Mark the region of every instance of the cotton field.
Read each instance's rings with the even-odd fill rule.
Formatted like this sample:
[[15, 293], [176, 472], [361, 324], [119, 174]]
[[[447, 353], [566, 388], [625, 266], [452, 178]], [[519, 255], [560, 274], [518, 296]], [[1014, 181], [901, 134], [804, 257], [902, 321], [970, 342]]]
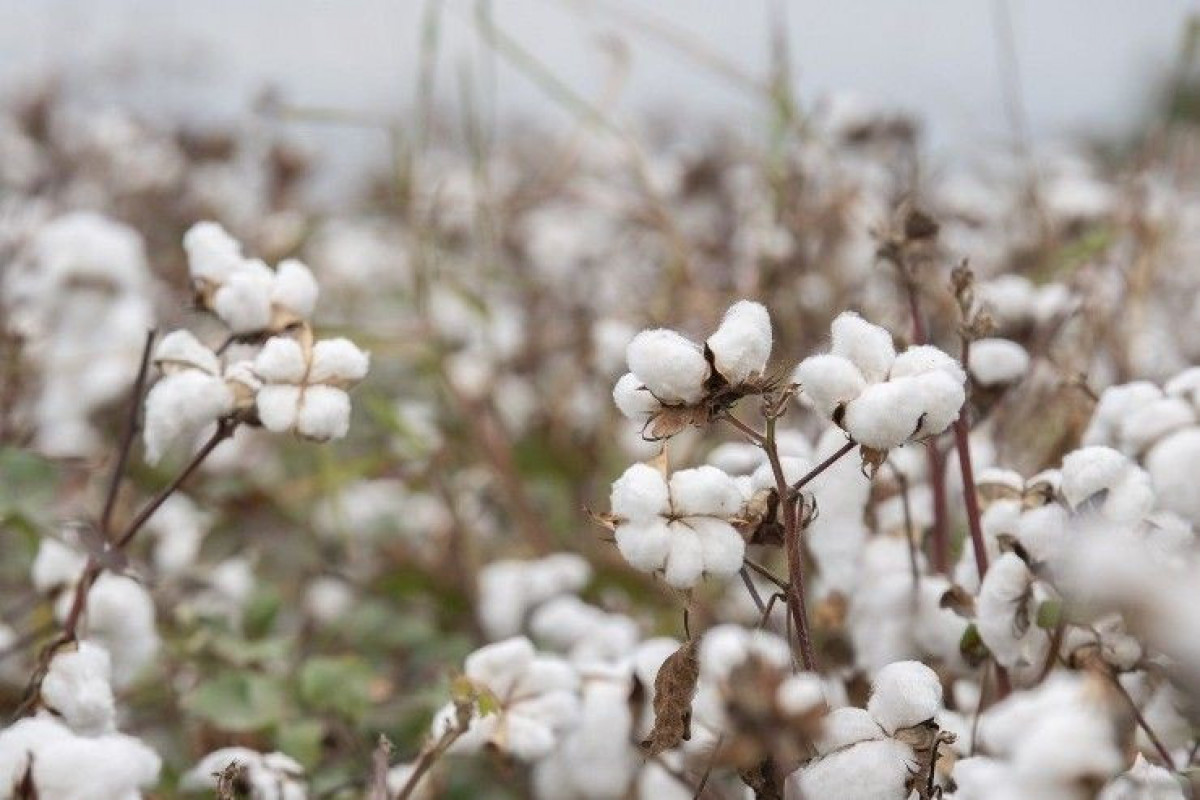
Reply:
[[533, 798], [537, 800], [1181, 800], [1200, 797], [1200, 137], [1183, 68], [1169, 110], [1143, 122], [1129, 142], [1076, 139], [1058, 147], [988, 145], [979, 159], [940, 158], [924, 143], [921, 119], [884, 103], [807, 96], [772, 72], [759, 124], [660, 125], [565, 100], [571, 124], [498, 126], [424, 106], [391, 121], [337, 120], [386, 133], [393, 152], [332, 200], [311, 189], [339, 175], [295, 130], [321, 115], [269, 96], [233, 125], [147, 113], [91, 97], [68, 80], [25, 82], [0, 108], [0, 800]]

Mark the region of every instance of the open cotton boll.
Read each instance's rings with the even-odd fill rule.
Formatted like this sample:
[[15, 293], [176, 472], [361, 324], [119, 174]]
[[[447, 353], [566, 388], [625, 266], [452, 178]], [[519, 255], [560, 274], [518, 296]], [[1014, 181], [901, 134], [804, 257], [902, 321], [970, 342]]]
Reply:
[[181, 439], [192, 439], [205, 427], [232, 411], [234, 404], [233, 393], [221, 378], [196, 370], [191, 369], [165, 376], [152, 387], [145, 400], [144, 426], [145, 459], [152, 464], [158, 463], [168, 448]]
[[1002, 554], [988, 569], [976, 602], [976, 626], [981, 638], [999, 663], [1007, 667], [1023, 666], [1038, 663], [1049, 645], [1048, 633], [1036, 626], [1031, 618], [1037, 611], [1037, 598], [1030, 588], [1035, 578], [1025, 564], [1015, 553]]
[[856, 313], [846, 311], [833, 320], [831, 327], [832, 343], [830, 353], [847, 359], [857, 368], [867, 382], [876, 382], [886, 380], [896, 355], [892, 336], [887, 330], [868, 322]]
[[918, 429], [924, 409], [926, 394], [917, 377], [908, 377], [869, 386], [854, 400], [847, 405], [843, 421], [846, 430], [857, 443], [876, 450], [888, 450], [901, 445], [908, 441]]
[[1149, 476], [1125, 456], [1112, 448], [1096, 446], [1078, 449], [1063, 458], [1061, 492], [1072, 508], [1077, 509], [1095, 497], [1102, 496], [1101, 513], [1113, 520], [1130, 522], [1139, 520], [1152, 509], [1155, 499]]
[[1142, 407], [1162, 397], [1162, 391], [1154, 384], [1144, 380], [1107, 388], [1101, 394], [1088, 426], [1083, 435], [1082, 444], [1086, 446], [1104, 445], [1113, 446], [1120, 444], [1123, 428], [1127, 417], [1134, 409]]
[[221, 284], [234, 270], [240, 267], [244, 260], [240, 244], [228, 234], [222, 226], [214, 222], [200, 222], [192, 226], [183, 236], [183, 244], [187, 257], [190, 274], [195, 279], [202, 279]]
[[303, 349], [298, 341], [287, 337], [276, 336], [267, 341], [254, 359], [254, 370], [262, 379], [271, 383], [298, 383], [303, 379], [308, 366]]
[[1150, 763], [1140, 753], [1136, 756], [1134, 765], [1127, 771], [1113, 779], [1099, 794], [1097, 800], [1184, 800], [1184, 795], [1179, 781], [1167, 769]]
[[730, 476], [713, 466], [705, 465], [697, 468], [675, 471], [669, 481], [671, 509], [676, 515], [691, 516], [700, 515], [726, 517], [736, 516], [742, 508], [742, 496], [735, 482]]
[[1054, 797], [1070, 796], [1071, 788], [1098, 780], [1106, 780], [1118, 773], [1124, 762], [1114, 740], [1114, 732], [1106, 720], [1089, 709], [1073, 708], [1046, 715], [1018, 740], [1013, 753], [1014, 772], [1023, 782], [1032, 787], [1056, 788], [1060, 790]]
[[704, 384], [709, 374], [709, 365], [697, 345], [675, 331], [663, 329], [641, 331], [627, 346], [626, 358], [630, 370], [657, 399], [666, 404], [690, 404], [698, 402], [704, 395]]
[[756, 445], [742, 442], [726, 442], [713, 449], [708, 455], [706, 460], [711, 465], [732, 476], [745, 476], [754, 472], [756, 468], [762, 464], [765, 458], [764, 450]]
[[226, 747], [209, 753], [181, 777], [181, 787], [188, 790], [217, 789], [219, 776], [235, 764], [242, 768], [243, 780], [248, 784], [252, 800], [305, 800], [307, 792], [304, 780], [304, 770], [301, 764], [285, 754], [278, 752], [263, 754], [245, 747]]
[[737, 667], [752, 658], [782, 670], [789, 669], [791, 662], [791, 652], [786, 642], [773, 632], [757, 629], [749, 629], [735, 624], [722, 624], [710, 629], [702, 638], [699, 653], [701, 677], [718, 682], [726, 681]]
[[[39, 592], [46, 592], [73, 584], [81, 575], [87, 562], [87, 555], [76, 547], [54, 538], [48, 536], [41, 539], [38, 550], [31, 568], [31, 580], [35, 589]], [[68, 531], [74, 544], [75, 536], [74, 531]]]
[[[82, 638], [104, 648], [110, 655], [112, 666], [112, 685], [118, 689], [128, 687], [158, 652], [160, 642], [155, 625], [155, 609], [153, 600], [146, 589], [136, 581], [126, 576], [104, 573], [95, 582], [87, 596], [87, 612], [80, 627]], [[55, 605], [55, 616], [61, 620], [66, 618], [73, 597], [64, 593]]]
[[1180, 515], [1195, 525], [1200, 525], [1200, 492], [1195, 491], [1195, 477], [1200, 474], [1200, 427], [1191, 427], [1173, 433], [1156, 444], [1148, 453], [1144, 463], [1161, 507]]
[[621, 413], [630, 420], [644, 425], [653, 416], [662, 409], [662, 405], [633, 373], [626, 373], [616, 383], [613, 390], [613, 399]]
[[716, 332], [708, 338], [707, 345], [712, 354], [715, 370], [732, 385], [739, 385], [754, 375], [764, 373], [772, 348], [772, 329], [768, 310], [761, 304], [749, 301], [739, 301], [729, 308]]
[[923, 410], [918, 433], [922, 437], [943, 432], [957, 419], [965, 399], [965, 389], [960, 379], [945, 371], [937, 371], [915, 376], [912, 380], [916, 382], [921, 398], [921, 405]]
[[968, 358], [968, 366], [972, 377], [980, 386], [994, 386], [1014, 383], [1028, 372], [1030, 361], [1029, 356], [1025, 349], [1017, 343], [1006, 339], [996, 338], [982, 338], [971, 343]]
[[1177, 374], [1164, 384], [1163, 391], [1169, 396], [1182, 398], [1191, 403], [1193, 407], [1200, 408], [1200, 367], [1190, 367]]
[[618, 526], [614, 533], [616, 544], [620, 553], [631, 566], [643, 571], [652, 572], [661, 568], [665, 562], [672, 547], [671, 532], [665, 519], [657, 518], [646, 521], [629, 522]]
[[942, 687], [936, 673], [924, 664], [914, 661], [891, 663], [878, 671], [874, 679], [867, 709], [876, 722], [891, 736], [899, 729], [914, 726], [935, 717], [942, 707]]
[[351, 407], [349, 396], [341, 389], [321, 384], [317, 384], [308, 387], [304, 392], [298, 407], [295, 422], [295, 430], [301, 437], [314, 441], [321, 442], [342, 438], [348, 433], [350, 421]]
[[271, 304], [287, 309], [303, 319], [312, 316], [319, 294], [319, 287], [310, 269], [303, 263], [295, 259], [286, 259], [277, 265], [270, 295]]
[[542, 603], [562, 594], [581, 590], [591, 578], [591, 568], [585, 560], [576, 555], [560, 553], [537, 560], [525, 561], [508, 559], [496, 561], [484, 566], [479, 575], [479, 613], [482, 626], [490, 639], [502, 639], [519, 633], [528, 613]]
[[162, 761], [156, 753], [135, 737], [111, 733], [96, 737], [71, 736], [53, 741], [38, 750], [32, 760], [32, 778], [38, 797], [47, 800], [134, 800], [141, 797], [138, 789], [150, 787], [157, 781]]
[[82, 735], [95, 736], [114, 730], [115, 704], [110, 684], [111, 676], [111, 663], [108, 651], [97, 645], [86, 641], [80, 643], [76, 650], [59, 652], [51, 661], [41, 686], [41, 697], [45, 706], [60, 715], [72, 730]]
[[1184, 399], [1176, 397], [1164, 397], [1129, 410], [1121, 427], [1121, 439], [1119, 444], [1122, 451], [1132, 456], [1136, 456], [1173, 431], [1195, 424], [1196, 416], [1192, 406]]
[[827, 705], [824, 687], [820, 676], [814, 673], [801, 673], [790, 676], [781, 683], [776, 691], [776, 703], [784, 713], [798, 716], [815, 710]]
[[610, 507], [614, 515], [630, 520], [647, 520], [669, 511], [671, 500], [667, 481], [660, 471], [646, 464], [637, 463], [631, 466], [613, 483], [610, 496]]
[[147, 531], [155, 537], [154, 558], [155, 567], [162, 575], [175, 576], [187, 570], [196, 560], [203, 538], [207, 534], [211, 521], [208, 514], [200, 510], [192, 500], [184, 494], [175, 493], [168, 498], [146, 524]]
[[803, 360], [794, 371], [792, 380], [801, 386], [802, 395], [811, 401], [817, 413], [826, 420], [832, 418], [837, 408], [853, 400], [865, 389], [867, 382], [857, 367], [847, 359], [837, 355], [823, 354], [809, 357]]
[[917, 762], [911, 747], [893, 739], [881, 739], [859, 743], [847, 749], [832, 753], [791, 774], [787, 779], [785, 797], [791, 800], [802, 798], [837, 798], [841, 800], [906, 800], [910, 794], [906, 787]]

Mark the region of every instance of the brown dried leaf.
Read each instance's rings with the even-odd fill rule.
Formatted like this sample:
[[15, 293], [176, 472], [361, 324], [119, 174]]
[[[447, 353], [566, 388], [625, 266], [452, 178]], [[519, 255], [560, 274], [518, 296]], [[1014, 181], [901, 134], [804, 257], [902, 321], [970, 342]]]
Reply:
[[653, 727], [648, 737], [641, 742], [641, 746], [648, 755], [655, 756], [690, 739], [691, 707], [699, 675], [699, 663], [697, 655], [698, 639], [692, 639], [685, 643], [663, 662], [655, 678], [655, 694], [653, 704], [655, 719]]
[[966, 619], [975, 619], [975, 597], [958, 584], [953, 584], [940, 598], [939, 607], [954, 611], [957, 615]]

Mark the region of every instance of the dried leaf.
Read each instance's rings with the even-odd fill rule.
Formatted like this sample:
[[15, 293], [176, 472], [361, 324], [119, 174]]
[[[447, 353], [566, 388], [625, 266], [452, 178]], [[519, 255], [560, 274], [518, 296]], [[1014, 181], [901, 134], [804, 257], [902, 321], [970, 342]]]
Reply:
[[655, 695], [653, 703], [655, 721], [649, 736], [641, 742], [641, 746], [649, 756], [655, 756], [690, 739], [691, 707], [699, 675], [699, 664], [697, 655], [698, 639], [692, 639], [685, 643], [663, 662], [655, 678]]

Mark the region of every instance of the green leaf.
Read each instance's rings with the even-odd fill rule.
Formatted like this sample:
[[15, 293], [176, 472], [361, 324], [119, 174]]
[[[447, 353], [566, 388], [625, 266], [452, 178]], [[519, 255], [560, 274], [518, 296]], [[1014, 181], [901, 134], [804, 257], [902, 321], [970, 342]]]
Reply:
[[325, 725], [320, 720], [295, 720], [279, 725], [276, 734], [276, 749], [294, 758], [310, 770], [319, 763], [322, 752], [322, 744], [325, 734]]
[[279, 721], [282, 717], [286, 702], [281, 681], [275, 677], [249, 672], [231, 671], [201, 683], [183, 698], [184, 708], [223, 730], [239, 732], [262, 729]]
[[302, 667], [299, 678], [300, 697], [313, 710], [334, 712], [352, 719], [359, 719], [371, 705], [370, 684], [373, 678], [373, 671], [365, 662], [354, 656], [337, 657], [319, 657], [311, 659]]
[[972, 622], [965, 630], [960, 640], [960, 651], [967, 663], [973, 666], [979, 666], [987, 657], [989, 652], [976, 627]]
[[1061, 599], [1050, 599], [1041, 603], [1038, 608], [1036, 618], [1036, 625], [1040, 628], [1048, 630], [1056, 628], [1062, 618], [1063, 612], [1063, 605]]

